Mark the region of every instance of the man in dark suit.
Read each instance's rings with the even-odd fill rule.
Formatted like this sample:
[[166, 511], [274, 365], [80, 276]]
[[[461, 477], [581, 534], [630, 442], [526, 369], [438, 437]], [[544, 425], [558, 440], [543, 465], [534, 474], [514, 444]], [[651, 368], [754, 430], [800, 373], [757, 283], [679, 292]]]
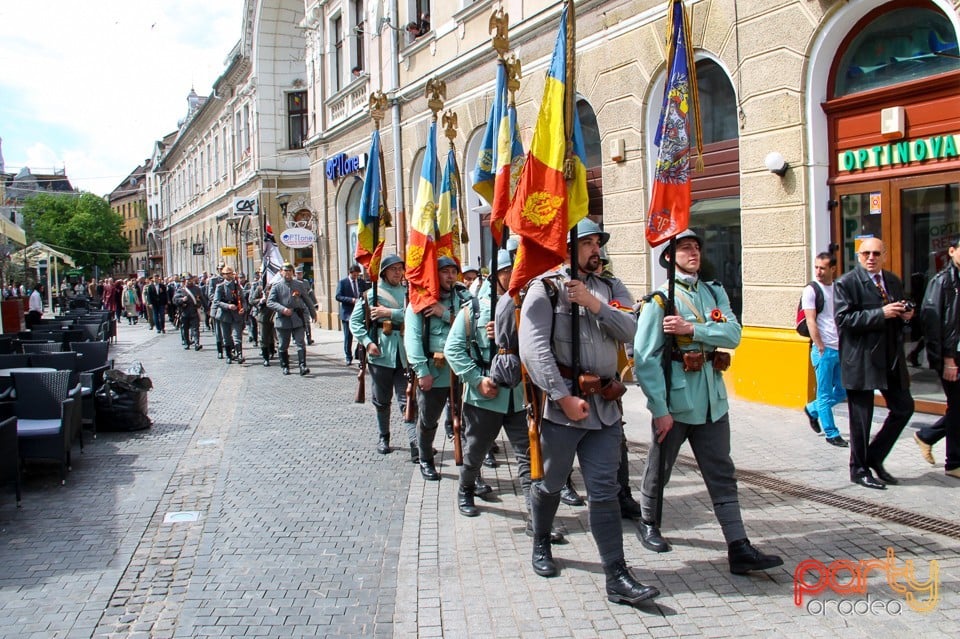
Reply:
[[[842, 276], [835, 284], [835, 314], [839, 335], [839, 352], [842, 384], [847, 391], [850, 419], [850, 480], [867, 488], [882, 489], [900, 482], [885, 470], [883, 463], [913, 413], [914, 402], [909, 390], [909, 379], [903, 341], [903, 325], [912, 319], [914, 312], [912, 304], [906, 302], [902, 283], [895, 274], [882, 269], [885, 253], [883, 242], [876, 237], [862, 240], [858, 253], [859, 266]], [[889, 412], [880, 430], [870, 442], [875, 390], [879, 390], [885, 399]]]
[[340, 305], [339, 317], [341, 321], [344, 335], [344, 352], [346, 365], [351, 365], [353, 358], [353, 337], [349, 327], [350, 317], [353, 311], [354, 307], [360, 296], [370, 286], [360, 276], [361, 268], [358, 264], [354, 264], [350, 267], [348, 277], [341, 279], [335, 296]]
[[160, 274], [155, 274], [153, 283], [146, 288], [147, 304], [153, 307], [154, 323], [157, 333], [165, 333], [165, 317], [166, 307], [169, 302], [168, 290]]

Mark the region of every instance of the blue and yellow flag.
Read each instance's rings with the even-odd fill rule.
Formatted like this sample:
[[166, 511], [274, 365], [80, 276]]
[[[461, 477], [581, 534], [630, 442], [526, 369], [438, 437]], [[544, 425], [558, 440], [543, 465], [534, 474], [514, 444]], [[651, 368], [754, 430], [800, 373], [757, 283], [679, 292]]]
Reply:
[[375, 129], [373, 135], [363, 184], [358, 221], [358, 240], [354, 259], [365, 268], [370, 278], [374, 280], [379, 277], [379, 266], [385, 241], [381, 232], [381, 190], [380, 136], [379, 130]]
[[459, 171], [456, 161], [454, 149], [452, 147], [448, 152], [447, 159], [442, 176], [439, 201], [437, 211], [437, 257], [449, 257], [455, 260], [460, 268], [460, 233], [458, 217]]
[[688, 228], [691, 202], [690, 128], [692, 120], [697, 133], [696, 137], [699, 157], [701, 135], [699, 135], [695, 73], [692, 49], [689, 45], [689, 23], [681, 0], [669, 0], [668, 17], [668, 33], [669, 41], [667, 61], [668, 76], [665, 87], [662, 109], [655, 142], [659, 148], [649, 208], [647, 214], [646, 237], [649, 244], [654, 247], [666, 242]]
[[501, 245], [504, 220], [524, 163], [524, 154], [517, 127], [515, 106], [509, 103], [506, 66], [501, 59], [498, 64], [494, 98], [474, 173], [473, 190], [491, 206], [490, 228], [496, 243]]
[[587, 215], [589, 200], [587, 190], [583, 136], [577, 112], [573, 109], [571, 150], [572, 178], [568, 184], [564, 175], [564, 162], [566, 158], [566, 139], [564, 109], [565, 92], [574, 93], [575, 86], [566, 86], [567, 62], [567, 8], [562, 13], [551, 64], [547, 75], [543, 98], [530, 149], [505, 221], [512, 231], [520, 236], [520, 244], [510, 284], [510, 296], [514, 295], [531, 279], [560, 264], [567, 255], [568, 231]]
[[406, 255], [406, 276], [409, 286], [409, 302], [414, 311], [418, 313], [427, 307], [439, 301], [439, 278], [437, 262], [436, 228], [437, 222], [437, 171], [436, 120], [431, 125], [426, 146], [410, 227], [410, 231]]

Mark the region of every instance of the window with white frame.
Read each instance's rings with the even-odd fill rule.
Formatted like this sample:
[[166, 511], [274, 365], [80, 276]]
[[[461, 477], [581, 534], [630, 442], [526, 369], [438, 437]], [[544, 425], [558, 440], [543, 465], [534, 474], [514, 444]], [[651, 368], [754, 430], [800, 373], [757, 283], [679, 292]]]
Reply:
[[331, 93], [336, 93], [342, 88], [343, 70], [344, 66], [343, 35], [343, 23], [342, 16], [338, 14], [331, 20], [330, 27], [330, 36], [329, 41], [332, 45], [330, 60]]
[[357, 77], [362, 73], [365, 68], [365, 23], [364, 0], [351, 0], [352, 7], [353, 31], [351, 40], [354, 44], [353, 49], [353, 64], [351, 73], [353, 77]]
[[213, 139], [213, 144], [214, 162], [213, 160], [214, 169], [213, 178], [214, 182], [219, 181], [221, 175], [220, 154], [220, 142], [219, 135], [215, 135]]
[[289, 149], [294, 150], [303, 148], [303, 144], [307, 137], [307, 91], [288, 92], [287, 97], [288, 127]]
[[235, 115], [234, 137], [235, 139], [235, 158], [238, 159], [242, 156], [244, 150], [241, 132], [242, 130], [242, 114], [239, 110]]
[[205, 160], [206, 156], [204, 151], [201, 149], [199, 157], [199, 171], [198, 182], [199, 190], [201, 191], [205, 190], [207, 183], [207, 178], [205, 170]]
[[211, 143], [208, 143], [206, 149], [206, 164], [204, 169], [205, 179], [205, 186], [209, 186], [213, 184], [214, 180], [214, 175], [212, 169], [212, 163], [213, 147]]

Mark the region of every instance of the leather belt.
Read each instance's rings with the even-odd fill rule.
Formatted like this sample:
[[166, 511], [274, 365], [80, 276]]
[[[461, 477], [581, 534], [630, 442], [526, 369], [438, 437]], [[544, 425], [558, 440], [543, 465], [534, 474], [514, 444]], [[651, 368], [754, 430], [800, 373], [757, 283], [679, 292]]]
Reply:
[[518, 353], [514, 350], [509, 348], [499, 348], [497, 352], [498, 352], [499, 355], [515, 355]]
[[[681, 351], [675, 350], [671, 352], [671, 360], [677, 362], [683, 362], [683, 357], [684, 353], [698, 353], [702, 351], [691, 350], [693, 351]], [[714, 357], [716, 351], [711, 351], [707, 352], [703, 352], [706, 361], [713, 361]]]

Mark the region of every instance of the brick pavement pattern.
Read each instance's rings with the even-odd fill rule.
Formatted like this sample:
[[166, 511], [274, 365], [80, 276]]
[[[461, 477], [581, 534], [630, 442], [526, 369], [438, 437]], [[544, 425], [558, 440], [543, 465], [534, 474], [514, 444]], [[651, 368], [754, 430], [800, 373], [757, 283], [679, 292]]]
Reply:
[[[119, 366], [138, 358], [155, 384], [149, 401], [154, 428], [136, 433], [100, 433], [75, 460], [66, 486], [60, 487], [52, 468], [28, 467], [21, 510], [7, 492], [0, 494], [0, 637], [371, 637], [625, 637], [873, 636], [953, 636], [960, 620], [960, 537], [933, 533], [891, 518], [887, 506], [960, 524], [959, 483], [921, 461], [909, 427], [886, 464], [904, 485], [870, 492], [847, 482], [847, 455], [811, 433], [801, 412], [734, 401], [731, 410], [734, 458], [741, 472], [740, 496], [749, 535], [760, 548], [785, 556], [784, 568], [742, 578], [728, 573], [723, 541], [706, 492], [686, 447], [666, 493], [664, 533], [674, 545], [673, 552], [656, 556], [640, 546], [632, 523], [624, 521], [626, 555], [639, 578], [664, 592], [656, 602], [636, 609], [608, 603], [585, 508], [561, 507], [557, 517], [571, 542], [554, 548], [562, 573], [547, 581], [529, 569], [530, 539], [523, 534], [524, 514], [509, 443], [501, 437], [500, 468], [483, 472], [496, 491], [491, 501], [478, 501], [482, 516], [467, 519], [456, 512], [456, 472], [449, 443], [439, 438], [442, 482], [423, 482], [404, 448], [386, 456], [377, 455], [373, 406], [352, 404], [354, 370], [340, 364], [340, 332], [315, 331], [307, 378], [280, 376], [279, 367], [227, 366], [210, 351], [183, 351], [175, 337], [150, 334], [145, 326], [123, 327], [114, 352]], [[794, 606], [793, 572], [800, 560], [881, 559], [893, 547], [899, 564], [912, 559], [917, 581], [927, 580], [933, 559], [939, 566], [939, 605], [927, 614], [912, 611], [876, 570], [866, 581], [869, 599], [885, 606], [880, 614], [843, 612], [865, 597], [822, 593]], [[641, 392], [631, 388], [625, 400], [633, 488], [637, 491], [650, 427]], [[164, 523], [169, 513], [198, 512], [196, 522]], [[394, 443], [406, 438], [395, 424]], [[802, 487], [821, 491], [805, 499]]]

